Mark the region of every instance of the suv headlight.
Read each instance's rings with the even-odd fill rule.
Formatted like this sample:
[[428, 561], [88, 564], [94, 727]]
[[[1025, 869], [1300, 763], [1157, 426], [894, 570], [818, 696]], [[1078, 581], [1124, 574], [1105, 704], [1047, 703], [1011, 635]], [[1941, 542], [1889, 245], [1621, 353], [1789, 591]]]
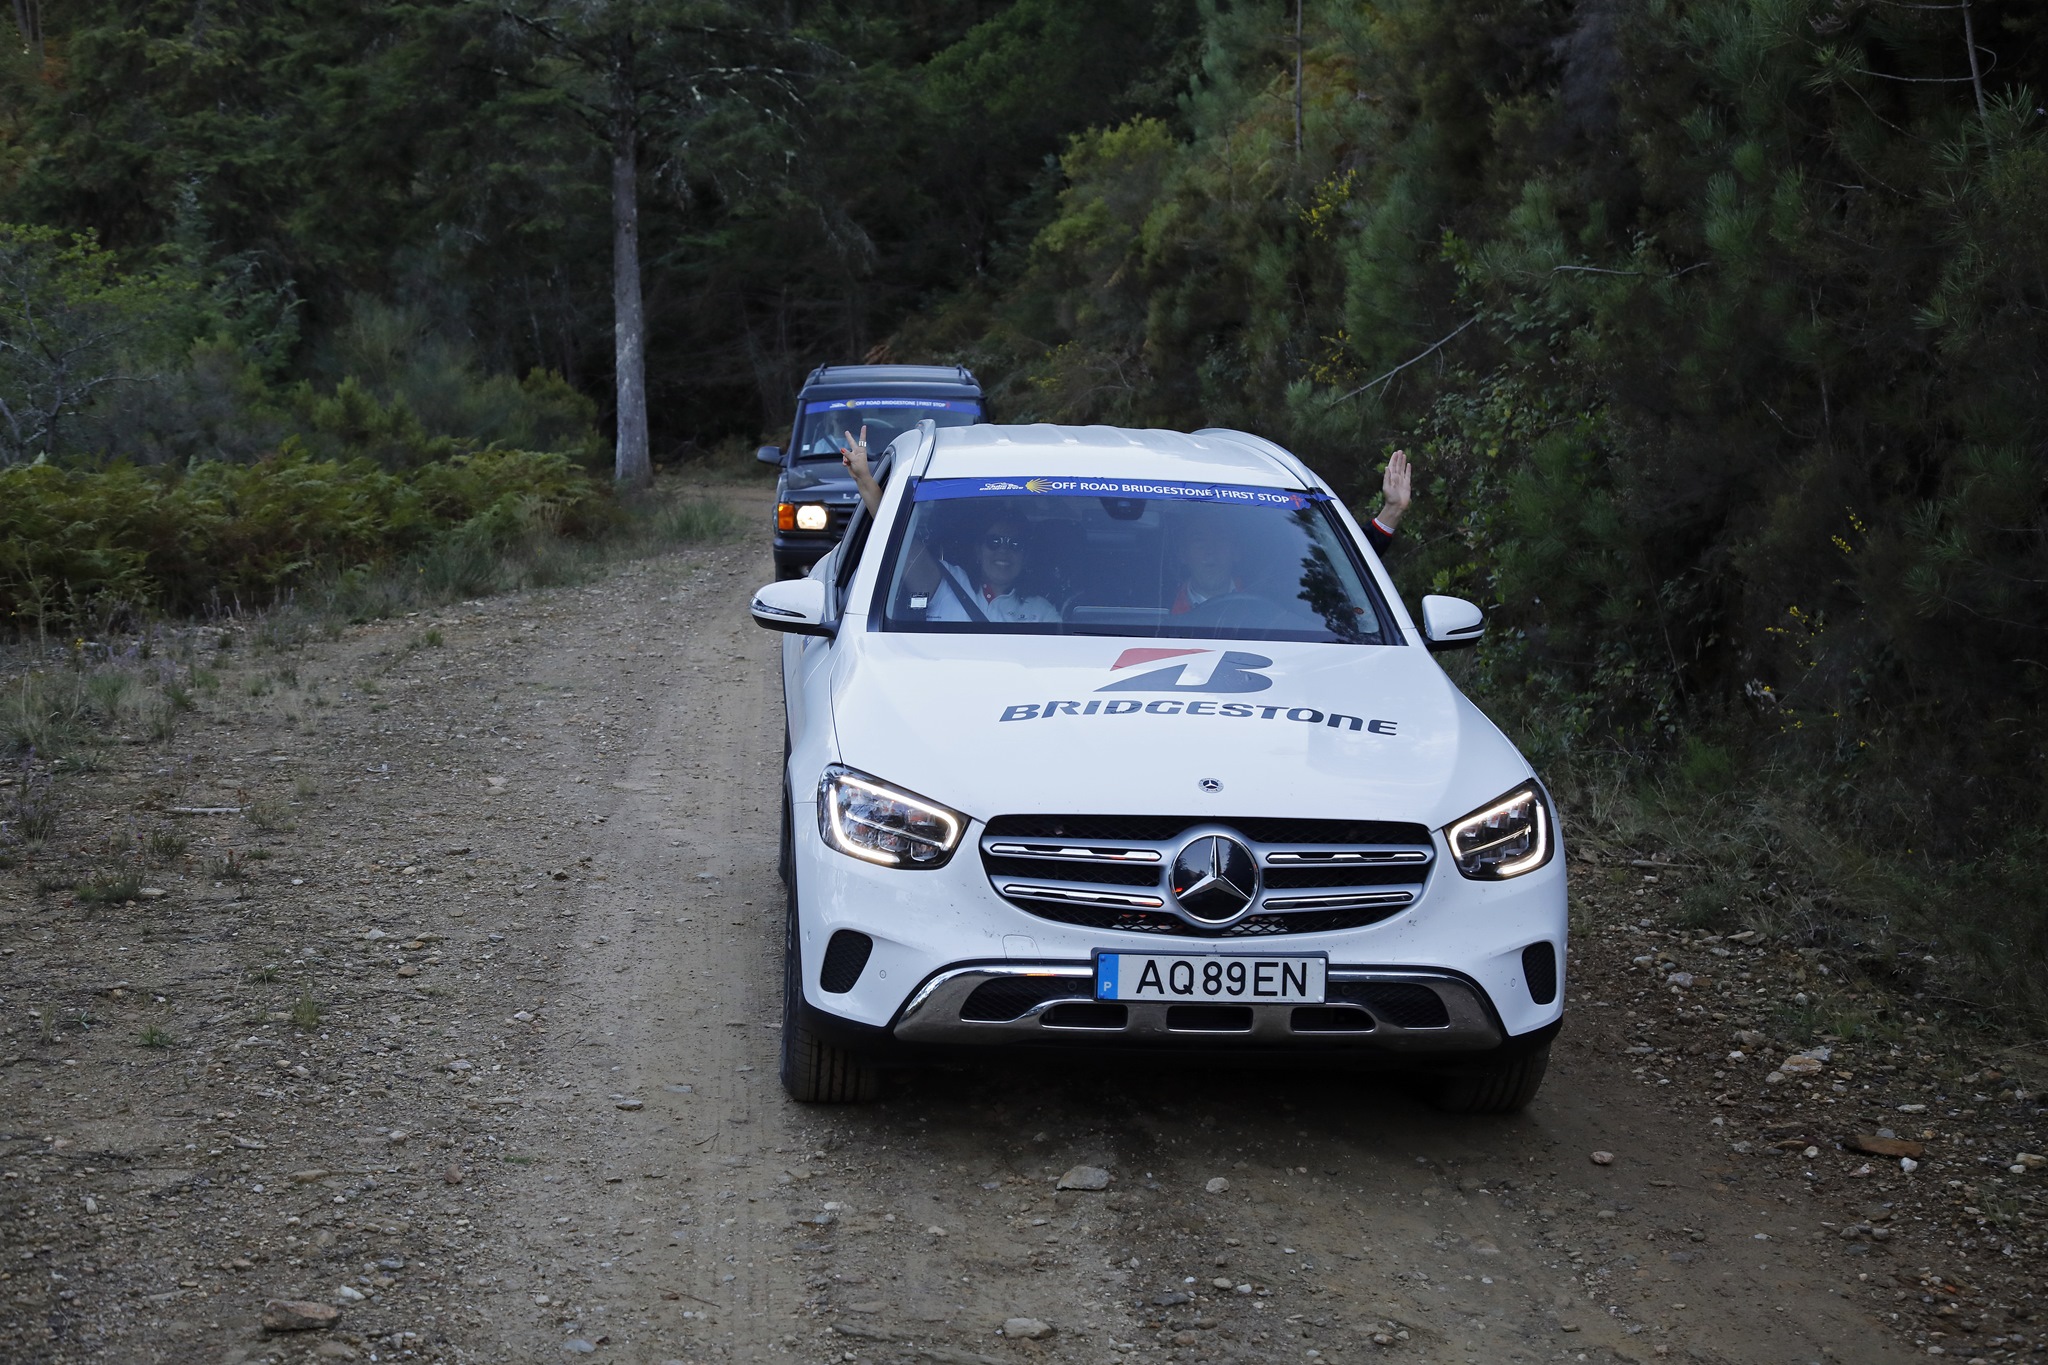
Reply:
[[1459, 872], [1469, 879], [1506, 880], [1537, 869], [1549, 860], [1555, 845], [1552, 815], [1540, 786], [1532, 780], [1447, 827], [1445, 833], [1452, 857]]
[[948, 862], [968, 822], [963, 815], [932, 801], [894, 787], [842, 764], [827, 766], [818, 791], [817, 812], [821, 835], [829, 845], [848, 855], [882, 865], [914, 869], [936, 868]]

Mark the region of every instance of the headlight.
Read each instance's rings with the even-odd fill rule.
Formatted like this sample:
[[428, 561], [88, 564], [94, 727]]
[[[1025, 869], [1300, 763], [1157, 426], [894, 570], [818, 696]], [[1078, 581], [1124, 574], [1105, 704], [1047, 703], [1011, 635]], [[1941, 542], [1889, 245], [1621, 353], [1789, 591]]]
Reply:
[[917, 869], [939, 868], [949, 859], [965, 827], [967, 818], [944, 806], [893, 787], [841, 764], [828, 765], [819, 787], [817, 810], [821, 835], [829, 845], [849, 855], [886, 866]]
[[804, 504], [797, 508], [795, 518], [796, 529], [807, 531], [821, 531], [827, 529], [829, 522], [829, 515], [825, 506], [817, 504]]
[[1532, 780], [1446, 828], [1446, 839], [1458, 871], [1468, 879], [1506, 880], [1534, 870], [1548, 861], [1554, 847], [1551, 813], [1539, 785]]

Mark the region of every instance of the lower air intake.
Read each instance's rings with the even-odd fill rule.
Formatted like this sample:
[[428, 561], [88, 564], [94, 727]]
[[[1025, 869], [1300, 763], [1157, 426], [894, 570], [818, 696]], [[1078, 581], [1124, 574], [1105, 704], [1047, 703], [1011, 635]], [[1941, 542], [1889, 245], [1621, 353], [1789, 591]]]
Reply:
[[857, 983], [872, 953], [874, 941], [867, 935], [857, 931], [843, 929], [834, 933], [828, 944], [820, 974], [820, 988], [827, 993], [842, 994], [850, 991]]
[[1033, 1008], [1049, 1000], [1070, 999], [1088, 1000], [1091, 985], [1086, 978], [1018, 976], [992, 979], [977, 987], [962, 1005], [960, 1018], [974, 1022], [1005, 1022], [1019, 1018]]
[[1327, 994], [1330, 1003], [1348, 1003], [1362, 1006], [1379, 1019], [1404, 1029], [1444, 1028], [1450, 1025], [1449, 1013], [1440, 995], [1426, 986], [1396, 982], [1366, 982], [1347, 981], [1330, 983]]
[[1253, 1025], [1253, 1012], [1249, 1007], [1221, 1005], [1172, 1005], [1167, 1010], [1166, 1026], [1171, 1031], [1206, 1032], [1250, 1032]]
[[1523, 950], [1522, 959], [1525, 980], [1533, 1002], [1540, 1006], [1547, 1006], [1556, 1000], [1559, 988], [1556, 951], [1554, 945], [1547, 940], [1531, 944]]
[[1296, 1007], [1292, 1013], [1290, 1026], [1295, 1033], [1355, 1033], [1372, 1031], [1375, 1021], [1369, 1013], [1359, 1008], [1322, 1006]]

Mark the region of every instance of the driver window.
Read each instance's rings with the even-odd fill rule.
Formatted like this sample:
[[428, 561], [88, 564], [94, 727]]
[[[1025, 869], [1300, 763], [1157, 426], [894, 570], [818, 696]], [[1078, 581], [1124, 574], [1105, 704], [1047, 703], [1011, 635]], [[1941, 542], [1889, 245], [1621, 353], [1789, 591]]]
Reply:
[[[846, 595], [874, 522], [864, 503], [857, 500], [838, 549], [835, 563], [833, 599], [835, 613], [843, 612]], [[892, 453], [886, 452], [872, 470], [876, 483], [886, 487], [894, 462]]]

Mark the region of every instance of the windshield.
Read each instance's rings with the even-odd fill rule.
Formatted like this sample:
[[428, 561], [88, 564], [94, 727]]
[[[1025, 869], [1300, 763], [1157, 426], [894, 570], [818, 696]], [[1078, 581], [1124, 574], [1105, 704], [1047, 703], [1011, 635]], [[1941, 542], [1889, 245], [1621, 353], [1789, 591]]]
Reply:
[[1250, 486], [1095, 479], [928, 479], [913, 488], [909, 517], [892, 541], [879, 592], [883, 629], [936, 632], [1082, 634], [1174, 638], [1233, 638], [1371, 644], [1399, 642], [1324, 495]]
[[800, 460], [839, 459], [842, 433], [857, 435], [865, 425], [869, 450], [879, 452], [903, 432], [930, 418], [939, 427], [969, 426], [982, 420], [981, 404], [975, 399], [890, 396], [833, 399], [806, 402], [800, 415], [795, 453]]

